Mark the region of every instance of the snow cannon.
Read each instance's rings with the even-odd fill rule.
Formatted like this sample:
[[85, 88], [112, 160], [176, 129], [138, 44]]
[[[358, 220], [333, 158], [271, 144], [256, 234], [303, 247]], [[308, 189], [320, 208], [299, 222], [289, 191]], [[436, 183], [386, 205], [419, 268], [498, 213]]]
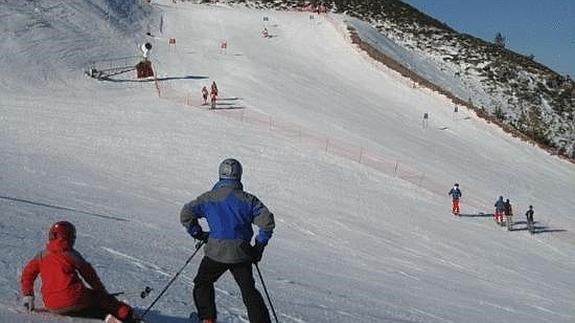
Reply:
[[150, 49], [151, 51], [152, 45], [148, 42], [141, 46], [141, 50], [143, 54], [143, 60], [139, 62], [136, 66], [137, 78], [140, 79], [144, 78], [153, 77], [154, 75], [154, 71], [153, 71], [151, 62], [148, 60], [148, 56]]

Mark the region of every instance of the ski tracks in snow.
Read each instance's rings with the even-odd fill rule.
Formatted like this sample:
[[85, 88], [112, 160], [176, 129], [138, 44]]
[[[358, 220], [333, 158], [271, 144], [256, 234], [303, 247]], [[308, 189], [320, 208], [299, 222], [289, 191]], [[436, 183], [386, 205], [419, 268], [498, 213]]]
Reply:
[[142, 269], [151, 270], [159, 274], [167, 277], [171, 277], [173, 275], [168, 272], [159, 266], [154, 263], [140, 259], [110, 248], [105, 247], [101, 247], [102, 249], [115, 256], [126, 259], [135, 266]]
[[[138, 258], [108, 247], [102, 247], [100, 248], [116, 257], [121, 258], [139, 268], [152, 271], [166, 277], [171, 278], [175, 273], [170, 272], [152, 262]], [[245, 310], [241, 308], [236, 308], [231, 305], [227, 306], [222, 306], [222, 308], [227, 308], [228, 310], [219, 311], [219, 321], [226, 323], [233, 323], [250, 322], [240, 314], [245, 312]], [[231, 298], [236, 298], [235, 293], [233, 293], [215, 286], [215, 290], [219, 293]], [[178, 277], [186, 282], [186, 284], [193, 286], [193, 278], [187, 276], [182, 274]], [[304, 322], [304, 321], [293, 319], [296, 322]]]

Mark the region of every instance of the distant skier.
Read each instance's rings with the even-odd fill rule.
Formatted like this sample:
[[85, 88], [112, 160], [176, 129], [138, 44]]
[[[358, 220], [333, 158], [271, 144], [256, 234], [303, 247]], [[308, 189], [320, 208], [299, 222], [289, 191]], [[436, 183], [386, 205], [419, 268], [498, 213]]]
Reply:
[[263, 37], [265, 38], [269, 38], [270, 36], [268, 29], [264, 27], [263, 31], [262, 32]]
[[217, 96], [215, 93], [216, 92], [211, 92], [210, 95], [210, 109], [214, 109], [216, 108]]
[[455, 120], [457, 119], [456, 115], [457, 116], [459, 109], [458, 105], [454, 105], [453, 115], [453, 119]]
[[73, 247], [76, 237], [76, 230], [73, 224], [66, 221], [61, 221], [53, 224], [49, 230], [47, 248], [40, 252], [26, 264], [22, 272], [20, 284], [23, 304], [28, 311], [34, 311], [34, 282], [39, 274], [41, 278], [41, 290], [44, 306], [50, 312], [58, 314], [102, 318], [106, 317], [106, 322], [118, 322], [117, 318], [123, 322], [136, 322], [132, 308], [109, 294], [92, 266]]
[[201, 89], [202, 95], [204, 102], [204, 103], [202, 104], [207, 105], [208, 94], [209, 94], [206, 86], [203, 86], [202, 91]]
[[503, 215], [505, 208], [505, 203], [502, 196], [501, 195], [494, 205], [496, 209], [495, 212], [495, 220], [497, 223], [501, 225], [503, 222]]
[[527, 222], [527, 227], [530, 233], [533, 234], [534, 232], [534, 219], [533, 217], [534, 213], [533, 206], [529, 204], [529, 208], [527, 212], [525, 213]]
[[216, 107], [216, 102], [218, 94], [218, 88], [215, 82], [216, 81], [214, 81], [211, 86], [210, 98], [211, 108], [211, 109], [215, 109]]
[[211, 85], [211, 93], [215, 94], [215, 96], [218, 96], [218, 89], [217, 85], [215, 81], [213, 81]]
[[426, 111], [423, 115], [422, 127], [424, 128], [424, 129], [429, 127], [429, 113], [427, 112]]
[[[244, 191], [241, 181], [242, 167], [236, 159], [226, 159], [219, 165], [219, 180], [211, 190], [201, 195], [194, 200], [184, 205], [181, 211], [181, 222], [191, 236], [206, 243], [205, 252], [194, 281], [193, 295], [199, 318], [205, 323], [215, 322], [217, 314], [214, 296], [214, 284], [222, 274], [229, 270], [240, 288], [243, 301], [247, 309], [249, 321], [253, 323], [271, 323], [267, 308], [261, 295], [255, 286], [252, 269], [252, 263], [260, 262], [264, 249], [272, 235], [275, 225], [273, 214], [267, 208], [257, 197]], [[201, 218], [205, 218], [211, 231], [206, 233], [197, 221]], [[259, 231], [255, 238], [255, 246], [250, 245], [253, 234], [252, 223], [259, 227]]]
[[459, 207], [460, 198], [462, 197], [462, 193], [459, 187], [459, 184], [455, 183], [453, 189], [452, 187], [448, 194], [452, 196], [452, 211], [453, 215], [457, 215], [457, 217], [460, 213], [460, 205]]
[[506, 199], [505, 203], [504, 204], [504, 212], [506, 220], [507, 229], [508, 231], [512, 231], [513, 222], [512, 217], [513, 215], [512, 206], [509, 199]]

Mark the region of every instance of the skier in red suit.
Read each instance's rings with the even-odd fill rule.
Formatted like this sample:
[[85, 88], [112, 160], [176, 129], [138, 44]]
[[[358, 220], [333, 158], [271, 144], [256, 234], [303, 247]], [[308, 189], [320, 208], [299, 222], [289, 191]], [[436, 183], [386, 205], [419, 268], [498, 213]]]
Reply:
[[[103, 318], [110, 314], [124, 322], [134, 322], [132, 308], [109, 294], [92, 266], [84, 259], [80, 253], [73, 248], [76, 236], [76, 229], [72, 223], [65, 221], [60, 221], [52, 225], [49, 232], [46, 248], [40, 252], [27, 263], [22, 271], [20, 284], [23, 304], [26, 309], [30, 311], [34, 310], [34, 282], [39, 274], [42, 282], [41, 291], [44, 306], [50, 312], [65, 315]], [[82, 279], [90, 286], [84, 284]]]

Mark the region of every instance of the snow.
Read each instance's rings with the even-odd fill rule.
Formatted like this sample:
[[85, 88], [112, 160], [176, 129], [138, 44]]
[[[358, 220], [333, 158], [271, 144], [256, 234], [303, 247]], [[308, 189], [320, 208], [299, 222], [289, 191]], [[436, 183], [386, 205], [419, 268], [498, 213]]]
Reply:
[[[244, 163], [244, 188], [258, 196], [276, 215], [277, 229], [260, 265], [280, 322], [574, 322], [575, 318], [575, 268], [574, 229], [575, 166], [510, 136], [462, 107], [456, 115], [448, 99], [425, 89], [411, 87], [410, 81], [373, 61], [349, 42], [344, 33], [346, 16], [320, 16], [310, 21], [308, 13], [283, 12], [155, 0], [151, 8], [133, 1], [130, 11], [115, 1], [77, 1], [71, 4], [48, 0], [20, 4], [15, 1], [1, 2], [2, 31], [9, 36], [0, 46], [3, 78], [0, 82], [0, 236], [0, 322], [79, 322], [84, 320], [23, 313], [19, 306], [18, 276], [25, 262], [43, 247], [50, 224], [65, 218], [78, 227], [77, 249], [93, 264], [110, 292], [151, 286], [154, 290], [147, 299], [129, 298], [129, 302], [144, 310], [194, 250], [194, 243], [178, 222], [180, 207], [215, 184], [219, 161], [232, 156]], [[153, 82], [135, 82], [133, 73], [116, 76], [115, 82], [90, 79], [82, 71], [93, 60], [138, 55], [138, 43], [152, 42], [151, 58], [159, 79], [160, 99]], [[147, 317], [152, 322], [184, 322], [194, 308], [191, 293], [199, 257], [191, 262]], [[498, 195], [511, 199], [519, 223], [529, 204], [533, 204], [539, 233], [530, 235], [520, 222], [513, 233], [495, 225], [489, 214]], [[216, 301], [222, 322], [247, 322], [247, 316], [232, 275], [224, 275], [216, 286]], [[216, 80], [222, 95], [217, 111], [209, 111], [200, 105], [200, 88]], [[463, 190], [462, 217], [451, 216], [448, 190], [457, 181]], [[430, 128], [422, 128], [422, 113], [430, 113]], [[265, 39], [260, 34], [265, 25], [274, 37]], [[227, 52], [220, 51], [221, 41], [228, 41]], [[167, 45], [170, 37], [178, 39], [175, 47]]]

